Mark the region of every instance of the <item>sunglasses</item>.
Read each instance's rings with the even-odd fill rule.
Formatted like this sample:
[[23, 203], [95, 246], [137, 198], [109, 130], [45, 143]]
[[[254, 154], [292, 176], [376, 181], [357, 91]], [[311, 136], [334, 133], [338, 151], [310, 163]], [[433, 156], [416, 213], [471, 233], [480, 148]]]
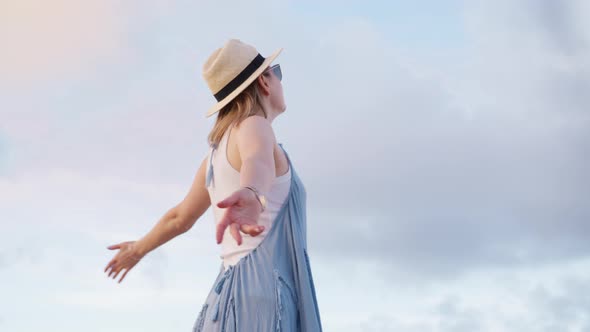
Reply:
[[280, 82], [282, 79], [282, 72], [279, 64], [276, 64], [274, 65], [264, 72], [263, 73], [263, 74], [267, 74], [271, 71], [273, 71], [274, 75], [279, 79]]

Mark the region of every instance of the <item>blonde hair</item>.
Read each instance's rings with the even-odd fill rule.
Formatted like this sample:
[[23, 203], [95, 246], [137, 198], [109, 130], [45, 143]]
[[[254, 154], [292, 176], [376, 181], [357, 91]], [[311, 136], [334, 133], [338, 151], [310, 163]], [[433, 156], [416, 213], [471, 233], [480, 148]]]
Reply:
[[257, 80], [255, 80], [242, 92], [219, 111], [216, 121], [208, 136], [208, 143], [217, 146], [228, 128], [234, 124], [237, 126], [248, 117], [256, 114], [258, 109], [256, 106], [258, 106], [262, 109], [265, 118], [268, 118], [268, 114], [261, 104], [261, 95], [258, 86]]

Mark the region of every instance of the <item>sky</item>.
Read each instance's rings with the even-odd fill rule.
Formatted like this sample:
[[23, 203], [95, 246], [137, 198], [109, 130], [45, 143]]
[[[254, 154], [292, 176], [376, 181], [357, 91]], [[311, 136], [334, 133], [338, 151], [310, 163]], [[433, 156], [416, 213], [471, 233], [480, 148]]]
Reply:
[[546, 2], [530, 0], [466, 1], [226, 1], [0, 0], [0, 302], [0, 331], [190, 331], [220, 268], [219, 249], [214, 240], [214, 217], [209, 209], [189, 231], [149, 253], [119, 284], [102, 271], [115, 253], [106, 246], [142, 238], [168, 210], [183, 199], [208, 148], [206, 138], [215, 120], [204, 115], [215, 101], [200, 73], [207, 56], [231, 37], [254, 45], [263, 56], [284, 47], [276, 63], [281, 63], [287, 111], [273, 122], [274, 130], [306, 187], [309, 255], [324, 331], [468, 332], [590, 331], [590, 112], [590, 3], [580, 0]]

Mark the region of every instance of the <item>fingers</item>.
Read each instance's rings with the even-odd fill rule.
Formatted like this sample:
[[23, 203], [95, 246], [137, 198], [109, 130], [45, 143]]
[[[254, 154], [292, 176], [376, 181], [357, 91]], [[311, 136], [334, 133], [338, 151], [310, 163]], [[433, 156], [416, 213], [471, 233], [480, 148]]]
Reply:
[[216, 232], [216, 236], [217, 244], [220, 244], [222, 241], [225, 230], [228, 226], [228, 223], [226, 218], [224, 217], [221, 222], [217, 225]]
[[[107, 245], [107, 249], [113, 250], [116, 249], [120, 249], [121, 247], [121, 243], [117, 244], [115, 244], [108, 246]], [[114, 257], [105, 267], [104, 272], [106, 272], [111, 265], [115, 264], [116, 261]]]
[[117, 270], [115, 274], [114, 274], [112, 278], [115, 279], [116, 279], [117, 275], [121, 272], [122, 269], [118, 269], [120, 270]]
[[220, 208], [225, 208], [230, 206], [238, 202], [238, 196], [234, 194], [231, 195], [225, 199], [217, 203], [217, 206]]
[[108, 269], [110, 267], [115, 264], [116, 264], [116, 260], [113, 258], [107, 265], [104, 270], [105, 273]]
[[111, 268], [111, 269], [108, 274], [108, 276], [110, 279], [112, 275], [116, 272], [116, 268]]
[[[135, 264], [135, 263], [129, 266], [131, 267], [121, 267], [121, 265], [116, 265], [116, 263], [112, 265], [107, 277], [110, 278], [116, 279], [119, 274], [124, 270], [125, 271], [122, 275], [118, 282], [119, 284], [123, 280], [128, 272]], [[137, 259], [136, 262], [138, 261]], [[106, 273], [106, 268], [105, 271]]]
[[126, 269], [120, 280], [117, 282], [119, 283], [123, 282], [122, 281], [125, 277], [129, 270], [130, 269]]
[[217, 243], [220, 244], [223, 238], [224, 231], [228, 226], [230, 229], [230, 233], [235, 240], [240, 246], [242, 243], [242, 237], [239, 231], [241, 231], [252, 236], [258, 236], [264, 231], [265, 227], [260, 225], [250, 224], [244, 224], [240, 225], [236, 223], [232, 223], [229, 227], [226, 222], [222, 221], [217, 227]]
[[243, 232], [252, 236], [256, 236], [260, 234], [264, 231], [264, 226], [249, 224], [242, 224], [240, 230]]
[[229, 226], [230, 228], [230, 232], [231, 234], [236, 240], [239, 246], [240, 245], [242, 244], [242, 237], [239, 231], [239, 225], [235, 223], [234, 223]]
[[[116, 263], [116, 259], [114, 257], [105, 267], [104, 272], [106, 272], [110, 266]], [[119, 243], [120, 244], [116, 244], [108, 246], [107, 249], [113, 250], [115, 249], [119, 249], [121, 248], [121, 244]]]

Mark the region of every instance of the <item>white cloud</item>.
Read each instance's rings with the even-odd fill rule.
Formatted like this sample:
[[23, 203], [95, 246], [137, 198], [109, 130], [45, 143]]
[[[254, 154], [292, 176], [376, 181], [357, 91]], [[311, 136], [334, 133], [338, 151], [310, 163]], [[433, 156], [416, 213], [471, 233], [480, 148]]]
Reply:
[[[319, 284], [320, 304], [326, 313], [326, 329], [342, 331], [399, 331], [406, 332], [421, 331], [444, 332], [467, 331], [551, 331], [583, 331], [590, 319], [587, 308], [590, 304], [585, 297], [588, 280], [587, 272], [590, 264], [588, 259], [550, 264], [533, 268], [517, 267], [490, 269], [461, 276], [455, 280], [435, 282], [420, 285], [392, 276], [385, 281], [374, 277], [380, 266], [367, 263], [356, 264], [321, 260], [316, 260], [316, 279]], [[324, 301], [345, 289], [345, 301]], [[340, 271], [348, 271], [335, 278], [326, 271], [335, 271], [334, 266]], [[333, 287], [323, 287], [331, 282]]]

